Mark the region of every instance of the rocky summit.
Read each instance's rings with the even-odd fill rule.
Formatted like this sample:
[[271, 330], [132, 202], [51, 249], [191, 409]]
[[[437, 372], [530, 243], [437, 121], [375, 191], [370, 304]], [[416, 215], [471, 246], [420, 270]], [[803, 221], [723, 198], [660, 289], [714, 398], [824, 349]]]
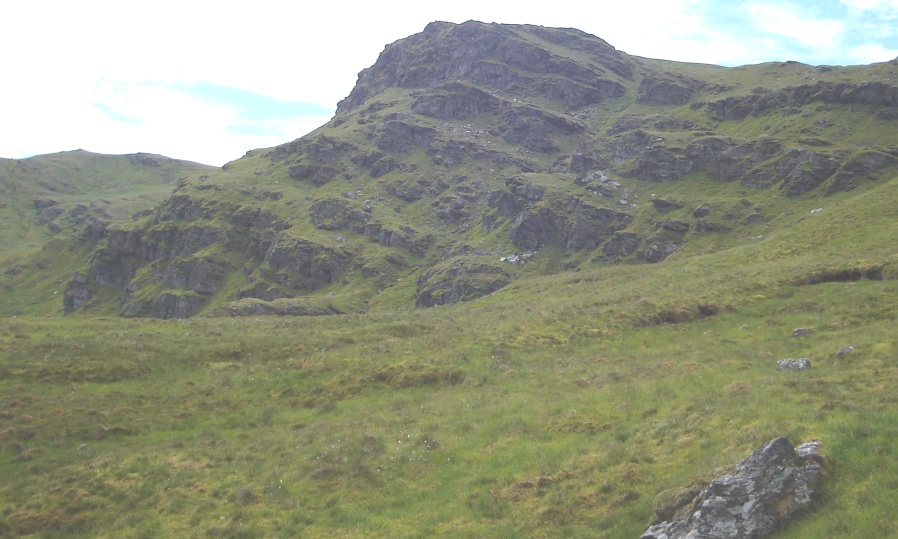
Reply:
[[627, 55], [601, 39], [577, 30], [470, 22], [459, 24], [432, 22], [422, 32], [387, 46], [373, 66], [364, 70], [330, 122], [300, 139], [274, 148], [255, 150], [219, 169], [184, 173], [168, 199], [128, 220], [98, 224], [75, 239], [80, 255], [70, 258], [64, 294], [55, 299], [64, 311], [182, 319], [202, 313], [260, 314], [275, 313], [324, 314], [432, 306], [470, 300], [487, 295], [523, 277], [615, 264], [653, 264], [758, 240], [786, 225], [786, 216], [823, 207], [830, 196], [863, 191], [898, 166], [898, 86], [893, 81], [897, 62], [841, 68], [778, 62], [732, 68], [647, 59]]

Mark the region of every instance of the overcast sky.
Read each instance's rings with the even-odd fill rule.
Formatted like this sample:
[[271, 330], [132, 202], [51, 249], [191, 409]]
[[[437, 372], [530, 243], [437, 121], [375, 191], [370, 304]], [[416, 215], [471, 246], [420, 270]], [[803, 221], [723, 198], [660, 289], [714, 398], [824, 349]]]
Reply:
[[14, 158], [77, 149], [110, 154], [146, 152], [217, 165], [239, 158], [248, 150], [292, 141], [326, 122], [355, 83], [358, 72], [372, 64], [386, 44], [422, 31], [430, 21], [523, 23], [557, 27], [574, 27], [602, 38], [618, 49], [638, 56], [733, 66], [770, 61], [795, 60], [810, 64], [848, 65], [887, 61], [898, 57], [898, 0], [692, 0], [491, 2], [483, 0], [338, 2], [194, 0], [140, 2], [84, 0], [21, 0], [6, 2], [2, 10], [0, 101], [0, 157]]

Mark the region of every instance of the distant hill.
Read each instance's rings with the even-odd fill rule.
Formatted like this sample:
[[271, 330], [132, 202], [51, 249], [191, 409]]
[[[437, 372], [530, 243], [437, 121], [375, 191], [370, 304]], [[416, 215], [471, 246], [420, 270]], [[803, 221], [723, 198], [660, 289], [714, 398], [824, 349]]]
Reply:
[[[387, 46], [374, 65], [360, 73], [357, 84], [330, 122], [307, 136], [275, 148], [256, 150], [218, 170], [199, 171], [163, 158], [122, 157], [119, 170], [142, 171], [147, 191], [173, 186], [172, 196], [132, 219], [107, 223], [95, 232], [103, 238], [86, 258], [55, 259], [70, 271], [63, 290], [54, 290], [66, 312], [181, 318], [202, 314], [324, 314], [432, 306], [476, 299], [529, 276], [623, 264], [649, 264], [737, 247], [792, 225], [796, 216], [864, 191], [895, 174], [898, 163], [898, 88], [893, 81], [896, 62], [854, 67], [811, 66], [790, 62], [729, 68], [631, 57], [596, 37], [576, 30], [470, 22], [429, 24], [424, 31]], [[61, 210], [71, 217], [58, 229], [75, 230], [81, 223], [70, 211], [92, 196], [99, 200], [92, 211], [120, 215], [153, 197], [134, 194], [115, 201], [96, 183], [64, 201], [49, 196], [68, 172], [56, 172], [40, 191], [19, 197], [38, 217]], [[102, 186], [114, 186], [112, 173]]]
[[129, 219], [135, 212], [150, 208], [170, 195], [177, 181], [199, 171], [210, 171], [211, 167], [150, 154], [138, 154], [117, 156], [96, 154], [82, 150], [77, 150], [22, 159], [0, 159], [0, 254], [39, 247], [58, 234], [76, 233], [90, 225], [98, 235], [108, 223]]
[[0, 159], [0, 266], [3, 270], [0, 286], [0, 314], [8, 316], [27, 312], [46, 314], [62, 312], [60, 283], [68, 281], [75, 270], [86, 263], [89, 252], [105, 237], [107, 227], [129, 221], [136, 213], [148, 210], [169, 197], [179, 181], [214, 171], [213, 167], [152, 154], [106, 155], [77, 150], [22, 159]]

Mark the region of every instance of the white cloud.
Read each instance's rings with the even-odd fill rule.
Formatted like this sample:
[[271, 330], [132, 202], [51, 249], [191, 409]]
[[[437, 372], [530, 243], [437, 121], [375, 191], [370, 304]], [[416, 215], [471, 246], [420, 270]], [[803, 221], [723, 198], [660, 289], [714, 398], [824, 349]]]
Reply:
[[[120, 142], [112, 153], [131, 153], [155, 146], [154, 152], [216, 165], [238, 158], [250, 149], [272, 146], [291, 140], [323, 124], [330, 117], [288, 117], [275, 120], [255, 121], [245, 118], [241, 110], [233, 106], [200, 99], [188, 93], [159, 84], [129, 84], [104, 82], [97, 87], [97, 98], [102, 107], [96, 107], [105, 117], [105, 121], [84, 135], [100, 144], [112, 130], [118, 133]], [[183, 153], [189, 148], [190, 157]]]
[[[387, 44], [423, 30], [433, 20], [524, 23], [578, 28], [604, 39], [620, 50], [644, 57], [733, 65], [785, 59], [834, 63], [881, 61], [894, 57], [891, 25], [875, 23], [885, 14], [898, 12], [898, 0], [841, 0], [845, 7], [863, 14], [842, 20], [832, 15], [815, 16], [816, 4], [802, 9], [787, 1], [757, 0], [738, 16], [739, 5], [721, 0], [648, 0], [641, 2], [606, 2], [587, 8], [578, 0], [555, 0], [549, 5], [518, 3], [510, 10], [507, 4], [470, 0], [436, 3], [402, 0], [332, 4], [260, 0], [250, 4], [228, 0], [158, 0], [152, 4], [102, 0], [48, 0], [40, 2], [10, 2], [4, 9], [4, 28], [0, 36], [5, 81], [15, 81], [0, 86], [0, 115], [5, 123], [0, 133], [0, 156], [15, 157], [79, 148], [111, 153], [146, 151], [215, 164], [240, 157], [248, 149], [291, 141], [328, 120], [327, 116], [297, 117], [255, 123], [237, 104], [202, 100], [184, 89], [197, 82], [244, 90], [283, 101], [320, 104], [331, 109], [352, 90], [358, 72], [372, 64]], [[862, 34], [868, 42], [847, 41], [847, 35]]]
[[847, 59], [847, 64], [860, 65], [887, 61], [898, 58], [898, 49], [890, 49], [875, 43], [867, 43], [855, 46], [847, 49], [844, 54]]
[[851, 8], [862, 10], [885, 11], [898, 10], [898, 0], [840, 0], [840, 3]]
[[751, 3], [743, 6], [743, 10], [750, 22], [757, 28], [765, 32], [779, 36], [788, 41], [793, 41], [802, 46], [820, 51], [832, 49], [839, 46], [846, 31], [845, 23], [839, 20], [816, 18], [813, 13], [796, 5], [787, 3]]

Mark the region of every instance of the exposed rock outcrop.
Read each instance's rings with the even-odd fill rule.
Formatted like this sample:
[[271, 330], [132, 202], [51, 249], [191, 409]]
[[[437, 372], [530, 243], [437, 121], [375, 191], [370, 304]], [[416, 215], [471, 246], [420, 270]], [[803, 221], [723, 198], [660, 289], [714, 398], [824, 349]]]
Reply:
[[477, 298], [498, 290], [511, 282], [511, 275], [501, 268], [493, 264], [482, 262], [462, 256], [454, 258], [426, 271], [422, 276], [417, 279], [416, 302], [417, 307], [428, 307], [436, 305], [446, 305]]
[[292, 299], [288, 298], [269, 301], [258, 299], [247, 299], [223, 304], [213, 310], [212, 314], [217, 316], [224, 315], [237, 317], [242, 316], [318, 316], [338, 314], [342, 314], [342, 311], [326, 300], [320, 301], [314, 301], [303, 299]]
[[850, 153], [794, 147], [790, 148], [782, 141], [769, 136], [762, 136], [753, 141], [738, 141], [729, 137], [709, 136], [696, 138], [685, 147], [668, 147], [662, 137], [655, 137], [640, 129], [611, 137], [601, 148], [579, 148], [571, 158], [571, 171], [581, 171], [593, 166], [610, 167], [625, 177], [633, 177], [644, 181], [659, 182], [682, 179], [691, 173], [703, 172], [721, 182], [737, 182], [754, 189], [768, 189], [779, 186], [788, 197], [796, 197], [825, 184], [824, 193], [828, 195], [856, 188], [861, 180], [875, 180], [878, 172], [886, 168], [898, 166], [898, 154], [876, 148], [857, 150]]
[[[507, 26], [469, 21], [461, 25], [439, 22], [429, 24], [423, 32], [386, 47], [374, 65], [360, 73], [358, 83], [347, 98], [338, 103], [338, 115], [360, 108], [373, 94], [387, 87], [412, 88], [430, 88], [461, 79], [520, 97], [537, 95], [549, 99], [563, 101], [568, 107], [580, 107], [624, 94], [626, 88], [619, 80], [632, 78], [632, 61], [603, 41], [576, 30], [541, 32], [535, 27], [533, 33], [553, 42], [564, 41], [566, 45], [579, 48], [589, 56], [593, 63], [577, 62], [557, 55], [531, 40], [522, 39], [513, 29]], [[421, 104], [426, 111], [441, 111], [444, 107]]]
[[637, 96], [637, 102], [645, 104], [670, 105], [683, 105], [689, 102], [693, 94], [693, 90], [687, 85], [669, 78], [663, 77], [648, 77], [643, 80], [638, 89]]
[[503, 127], [499, 130], [504, 130], [503, 140], [510, 144], [522, 146], [532, 151], [547, 153], [559, 150], [555, 137], [580, 133], [585, 129], [582, 124], [559, 115], [550, 113], [532, 106], [520, 106], [507, 109], [502, 118]]
[[315, 203], [310, 207], [311, 219], [316, 228], [323, 230], [334, 230], [347, 229], [356, 233], [362, 233], [370, 219], [368, 215], [348, 201], [338, 198], [328, 198]]
[[759, 116], [775, 111], [786, 109], [799, 109], [815, 102], [880, 106], [898, 106], [898, 87], [879, 82], [866, 82], [856, 83], [820, 81], [812, 85], [788, 86], [778, 90], [759, 88], [747, 95], [728, 97], [708, 103], [706, 109], [709, 116], [715, 120], [724, 121], [740, 120], [750, 116]]
[[375, 144], [380, 150], [395, 153], [404, 153], [414, 149], [427, 147], [436, 138], [436, 130], [432, 128], [413, 124], [398, 120], [393, 120], [387, 122], [373, 137]]
[[758, 539], [766, 537], [811, 506], [826, 463], [825, 459], [818, 454], [819, 442], [808, 442], [795, 448], [787, 438], [778, 438], [764, 444], [736, 466], [734, 470], [710, 481], [694, 498], [688, 496], [660, 496], [656, 503], [654, 520], [640, 539]]
[[166, 319], [180, 319], [192, 317], [197, 313], [207, 300], [206, 298], [195, 294], [187, 293], [176, 294], [170, 293], [162, 293], [152, 304], [148, 312], [144, 312], [139, 308], [133, 308], [136, 304], [125, 303], [123, 310], [123, 316], [136, 316], [145, 315], [157, 318]]
[[788, 358], [788, 359], [777, 360], [777, 370], [795, 371], [811, 369], [811, 362], [806, 358], [800, 358], [796, 359]]
[[627, 227], [633, 218], [627, 213], [596, 207], [575, 199], [572, 203], [573, 222], [566, 229], [562, 238], [562, 245], [567, 249], [575, 250], [594, 249], [606, 242], [614, 233]]
[[459, 120], [482, 114], [492, 114], [498, 111], [502, 101], [488, 93], [471, 86], [456, 82], [450, 82], [439, 86], [429, 93], [416, 98], [412, 106], [412, 112], [443, 120]]

